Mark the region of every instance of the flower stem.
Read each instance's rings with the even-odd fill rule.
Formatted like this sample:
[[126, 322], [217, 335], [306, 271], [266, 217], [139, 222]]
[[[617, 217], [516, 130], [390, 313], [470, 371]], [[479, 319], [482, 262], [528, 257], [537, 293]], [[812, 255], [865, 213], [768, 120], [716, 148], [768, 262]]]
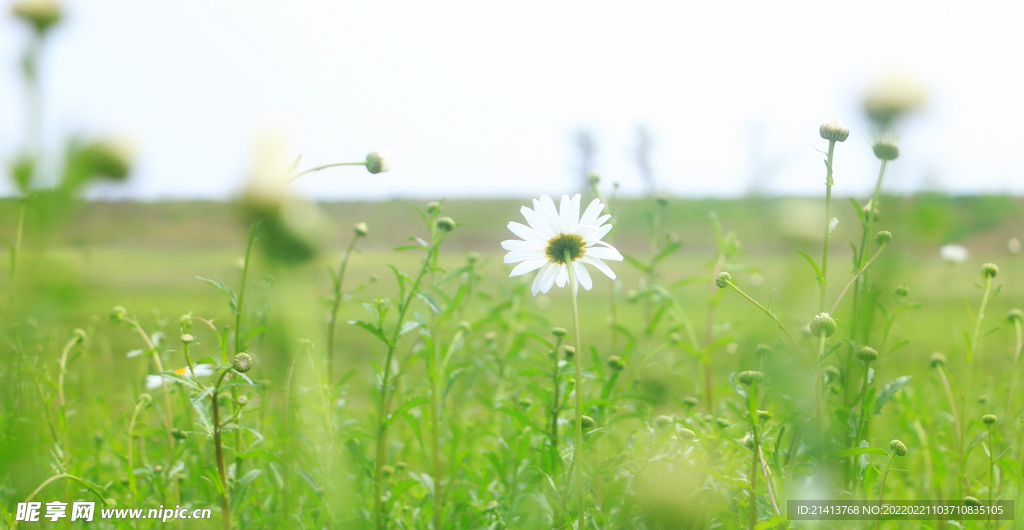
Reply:
[[582, 470], [582, 402], [583, 398], [582, 387], [582, 359], [583, 353], [581, 345], [576, 279], [569, 249], [564, 252], [565, 262], [569, 272], [569, 281], [572, 303], [574, 332], [576, 352], [574, 356], [575, 368], [576, 426], [574, 454], [577, 499], [578, 519], [577, 530], [585, 530], [585, 507]]
[[366, 166], [367, 162], [363, 161], [358, 162], [351, 162], [335, 163], [314, 167], [298, 173], [289, 178], [288, 182], [289, 184], [295, 181], [301, 177], [307, 174], [329, 168], [341, 166], [352, 166], [357, 165]]
[[255, 221], [251, 227], [245, 254], [239, 291], [237, 307], [235, 309], [235, 342], [234, 354], [242, 352], [244, 347], [241, 328], [247, 277], [248, 275], [252, 247], [256, 237], [259, 221]]
[[335, 337], [338, 313], [342, 300], [343, 293], [342, 292], [343, 282], [350, 256], [359, 237], [354, 237], [350, 242], [343, 255], [339, 266], [339, 270], [334, 282], [334, 297], [331, 310], [331, 316], [327, 332], [327, 347], [328, 385], [333, 384], [334, 378], [334, 363], [333, 363], [335, 344]]
[[219, 408], [219, 396], [221, 383], [229, 370], [224, 370], [214, 388], [212, 395], [212, 409], [214, 436], [215, 450], [219, 476], [223, 493], [221, 496], [222, 522], [224, 530], [230, 530], [231, 526], [230, 513], [230, 506], [227, 487], [226, 474], [222, 444], [221, 427]]
[[781, 321], [773, 313], [744, 292], [733, 283], [730, 281], [725, 282], [736, 291], [757, 307], [774, 321], [778, 326], [787, 336], [790, 340], [792, 344], [796, 347], [797, 351], [802, 353], [802, 349], [795, 339]]
[[862, 268], [861, 267], [849, 282], [837, 298], [829, 314], [834, 314], [838, 307], [839, 303], [848, 290], [855, 282], [867, 269], [883, 251], [885, 247], [882, 247]]
[[820, 289], [820, 296], [819, 311], [824, 313], [827, 287], [827, 274], [828, 252], [831, 228], [831, 199], [833, 180], [832, 175], [833, 171], [832, 167], [834, 150], [836, 140], [830, 140], [826, 164], [827, 170], [825, 207], [826, 205], [822, 258], [821, 264], [822, 278]]
[[1007, 398], [1007, 406], [1006, 417], [1010, 419], [1013, 409], [1013, 393], [1017, 377], [1017, 369], [1024, 345], [1024, 336], [1022, 336], [1022, 324], [1020, 318], [1014, 321], [1016, 333], [1016, 341], [1015, 352]]

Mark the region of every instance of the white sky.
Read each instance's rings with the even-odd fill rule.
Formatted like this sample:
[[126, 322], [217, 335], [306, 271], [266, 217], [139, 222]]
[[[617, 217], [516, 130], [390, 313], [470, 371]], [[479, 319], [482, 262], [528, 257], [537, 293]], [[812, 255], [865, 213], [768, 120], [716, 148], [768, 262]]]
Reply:
[[[654, 170], [659, 187], [687, 196], [746, 194], [757, 167], [778, 167], [764, 187], [773, 194], [821, 194], [824, 175], [817, 125], [838, 113], [853, 133], [837, 150], [837, 194], [865, 193], [877, 172], [858, 103], [868, 83], [887, 72], [907, 72], [929, 88], [929, 108], [902, 124], [902, 158], [890, 167], [889, 188], [906, 191], [929, 184], [952, 192], [1024, 192], [1024, 43], [1024, 2], [963, 3], [880, 1], [814, 2], [652, 2], [640, 1], [398, 2], [70, 1], [68, 22], [59, 29], [45, 56], [46, 134], [52, 151], [69, 132], [128, 133], [139, 145], [137, 169], [129, 186], [101, 191], [102, 196], [228, 198], [239, 189], [259, 130], [282, 133], [306, 166], [361, 158], [371, 150], [389, 148], [395, 156], [392, 172], [371, 178], [360, 168], [335, 169], [304, 177], [298, 189], [317, 198], [441, 197], [556, 194], [576, 186], [575, 154], [570, 142], [576, 128], [591, 127], [599, 144], [598, 170], [631, 193], [641, 189], [632, 158], [635, 128], [643, 123], [655, 134]], [[24, 122], [17, 64], [27, 32], [7, 16], [0, 25], [0, 156], [9, 160], [20, 142]]]

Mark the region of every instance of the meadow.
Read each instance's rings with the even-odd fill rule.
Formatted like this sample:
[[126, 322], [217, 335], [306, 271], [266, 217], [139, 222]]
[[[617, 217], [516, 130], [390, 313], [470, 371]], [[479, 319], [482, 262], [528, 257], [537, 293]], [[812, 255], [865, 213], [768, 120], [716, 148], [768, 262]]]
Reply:
[[[524, 199], [445, 201], [439, 214], [456, 220], [408, 311], [407, 321], [420, 324], [397, 340], [387, 404], [386, 460], [377, 466], [380, 378], [388, 345], [350, 321], [371, 322], [379, 303], [400, 304], [395, 268], [411, 276], [423, 265], [423, 249], [393, 250], [432, 235], [425, 203], [409, 201], [322, 204], [332, 238], [318, 255], [300, 264], [283, 264], [264, 254], [259, 229], [250, 259], [241, 324], [253, 365], [244, 381], [233, 376], [218, 401], [232, 421], [220, 428], [227, 496], [220, 489], [208, 377], [170, 379], [166, 390], [145, 388], [159, 355], [166, 370], [185, 367], [183, 333], [193, 364], [227, 365], [233, 356], [235, 317], [224, 292], [197, 277], [240, 291], [248, 228], [237, 206], [223, 203], [80, 203], [43, 249], [28, 246], [4, 316], [2, 500], [7, 525], [14, 526], [15, 506], [34, 493], [37, 500], [100, 499], [119, 508], [209, 507], [214, 518], [168, 522], [185, 527], [374, 528], [378, 505], [386, 528], [549, 528], [575, 525], [573, 357], [567, 358], [552, 328], [573, 329], [567, 288], [532, 297], [528, 279], [509, 278], [500, 244]], [[819, 293], [814, 271], [794, 249], [819, 253], [821, 201], [801, 198], [714, 200], [662, 198], [612, 200], [613, 242], [628, 259], [614, 265], [619, 279], [595, 278], [593, 291], [580, 291], [584, 414], [594, 420], [582, 441], [588, 524], [596, 528], [749, 527], [753, 497], [758, 528], [782, 524], [787, 499], [879, 499], [935, 499], [1019, 499], [1020, 394], [1009, 396], [1018, 338], [1006, 312], [1020, 305], [1024, 267], [1005, 245], [1023, 225], [1021, 201], [1006, 197], [956, 198], [932, 194], [886, 199], [877, 227], [893, 232], [893, 240], [870, 271], [880, 294], [871, 339], [879, 353], [869, 385], [878, 395], [859, 443], [847, 435], [816, 441], [807, 406], [815, 388], [815, 365], [804, 356], [818, 346], [808, 327], [817, 312]], [[840, 369], [837, 380], [827, 374], [826, 403], [833, 431], [860, 416], [864, 373], [849, 346], [849, 307], [836, 311], [835, 353], [822, 364]], [[764, 374], [757, 409], [763, 411], [757, 444], [764, 457], [751, 497], [751, 425], [738, 374], [754, 370]], [[1000, 265], [972, 369], [967, 363], [964, 333], [974, 332], [986, 261]], [[333, 295], [332, 276], [352, 240], [330, 367], [325, 346]], [[776, 314], [798, 342], [793, 345], [769, 317], [740, 296], [714, 286], [717, 268], [728, 270], [737, 286]], [[835, 243], [828, 291], [830, 302], [852, 277], [851, 251]], [[846, 203], [833, 238], [841, 244], [858, 237], [856, 211]], [[938, 248], [951, 240], [968, 244], [972, 255], [964, 264], [943, 261]], [[82, 527], [151, 527], [152, 521], [106, 520]], [[906, 443], [908, 455], [888, 465], [893, 438]], [[6, 201], [1, 211], [8, 228], [17, 219], [17, 201]], [[969, 451], [962, 467], [957, 425], [966, 429]], [[946, 355], [945, 367], [932, 367], [933, 351]], [[981, 420], [986, 412], [1001, 418], [990, 430]], [[37, 493], [35, 488], [57, 474], [80, 478], [52, 481]], [[222, 497], [229, 503], [230, 524], [220, 518]], [[438, 352], [451, 353], [443, 370], [435, 361]], [[710, 365], [712, 380], [709, 404], [704, 367]], [[346, 228], [366, 222], [366, 238]], [[651, 259], [671, 249], [651, 270]]]

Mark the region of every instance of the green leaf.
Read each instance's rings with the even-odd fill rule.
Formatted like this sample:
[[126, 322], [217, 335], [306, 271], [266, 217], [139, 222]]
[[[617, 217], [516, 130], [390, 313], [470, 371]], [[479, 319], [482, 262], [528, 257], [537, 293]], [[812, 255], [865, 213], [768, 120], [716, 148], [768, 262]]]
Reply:
[[387, 345], [390, 346], [390, 342], [385, 336], [380, 328], [373, 324], [363, 321], [358, 320], [349, 321], [349, 324], [357, 326], [367, 330]]
[[197, 276], [196, 278], [217, 288], [229, 296], [229, 304], [231, 311], [233, 314], [237, 313], [237, 297], [235, 293], [232, 289], [221, 282]]
[[429, 294], [417, 291], [416, 296], [426, 302], [427, 304], [435, 314], [441, 314], [441, 308], [437, 303]]
[[888, 402], [898, 390], [900, 390], [911, 378], [911, 376], [901, 376], [885, 386], [881, 393], [876, 399], [875, 414], [879, 414], [884, 404]]
[[644, 272], [650, 273], [651, 269], [648, 265], [636, 259], [629, 256], [624, 256], [624, 260], [631, 265]]
[[155, 374], [168, 379], [170, 379], [175, 381], [186, 385], [195, 390], [199, 390], [200, 388], [194, 381], [176, 373], [172, 371], [165, 371]]
[[422, 397], [411, 398], [404, 401], [381, 425], [381, 429], [385, 429], [394, 421], [412, 409], [421, 405], [430, 403], [430, 399], [420, 396]]
[[822, 271], [818, 264], [814, 260], [814, 259], [802, 251], [798, 249], [794, 249], [811, 265], [816, 275], [817, 280], [819, 286], [820, 286], [825, 284], [825, 279]]
[[968, 332], [964, 331], [963, 334], [965, 342], [966, 348], [966, 359], [968, 364], [973, 363], [973, 350], [970, 338]]

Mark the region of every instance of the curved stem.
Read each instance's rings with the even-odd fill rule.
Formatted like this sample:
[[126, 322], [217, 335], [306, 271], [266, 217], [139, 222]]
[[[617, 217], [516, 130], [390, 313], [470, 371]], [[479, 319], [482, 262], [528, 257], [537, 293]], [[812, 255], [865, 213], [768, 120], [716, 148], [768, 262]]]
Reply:
[[879, 250], [851, 279], [836, 300], [829, 314], [834, 314], [841, 300], [848, 290], [855, 282], [867, 269], [883, 251], [885, 247], [883, 245]]
[[289, 184], [295, 181], [301, 177], [307, 174], [329, 168], [334, 167], [359, 165], [366, 166], [366, 161], [361, 161], [359, 162], [349, 162], [328, 164], [311, 168], [296, 174], [289, 178], [288, 182]]
[[334, 348], [337, 320], [337, 315], [342, 301], [343, 291], [343, 283], [350, 255], [359, 236], [355, 236], [350, 242], [343, 255], [339, 266], [339, 270], [334, 282], [334, 298], [331, 310], [331, 315], [327, 332], [327, 345], [328, 385], [333, 384], [334, 376], [333, 362], [334, 354]]
[[259, 221], [255, 221], [251, 226], [245, 254], [237, 304], [235, 311], [235, 344], [234, 353], [237, 354], [243, 351], [242, 332], [241, 328], [245, 293], [250, 261], [252, 247], [256, 237]]
[[575, 364], [575, 384], [576, 426], [574, 454], [576, 486], [578, 517], [577, 530], [585, 530], [585, 506], [582, 471], [582, 418], [583, 414], [582, 409], [583, 394], [582, 389], [582, 353], [577, 295], [578, 291], [570, 251], [566, 249], [564, 255], [565, 262], [569, 272], [569, 284], [571, 292], [574, 332], [576, 352], [574, 356]]
[[774, 321], [778, 326], [787, 336], [790, 340], [792, 344], [796, 347], [797, 351], [803, 353], [802, 349], [795, 339], [781, 321], [770, 311], [740, 289], [730, 281], [725, 282], [736, 291], [756, 306]]

